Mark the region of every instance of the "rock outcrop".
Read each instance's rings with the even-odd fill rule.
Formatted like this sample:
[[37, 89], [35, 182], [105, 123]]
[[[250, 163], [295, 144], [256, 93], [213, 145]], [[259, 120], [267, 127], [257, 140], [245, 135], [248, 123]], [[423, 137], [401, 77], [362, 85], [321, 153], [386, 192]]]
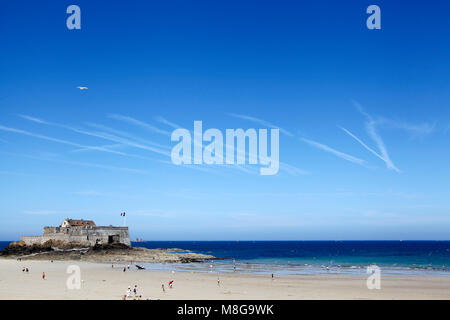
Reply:
[[130, 247], [121, 243], [98, 245], [87, 247], [82, 243], [49, 240], [42, 244], [27, 245], [23, 242], [13, 242], [6, 248], [0, 252], [1, 257], [28, 260], [59, 260], [105, 262], [150, 262], [159, 263], [163, 262], [170, 263], [179, 263], [202, 262], [202, 261], [216, 259], [214, 256], [195, 253], [188, 250], [176, 249], [150, 249], [138, 247]]

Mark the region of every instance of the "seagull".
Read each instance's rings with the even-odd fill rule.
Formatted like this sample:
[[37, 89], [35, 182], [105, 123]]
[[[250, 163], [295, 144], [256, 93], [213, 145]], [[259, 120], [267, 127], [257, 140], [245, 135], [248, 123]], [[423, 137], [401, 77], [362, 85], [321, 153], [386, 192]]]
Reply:
[[78, 86], [77, 88], [81, 90], [88, 90], [88, 87], [82, 86]]

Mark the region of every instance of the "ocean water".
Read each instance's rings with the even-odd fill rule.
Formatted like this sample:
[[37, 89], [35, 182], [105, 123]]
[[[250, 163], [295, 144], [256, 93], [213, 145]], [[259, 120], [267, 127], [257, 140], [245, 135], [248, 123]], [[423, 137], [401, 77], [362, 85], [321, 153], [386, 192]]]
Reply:
[[412, 274], [423, 274], [445, 276], [450, 276], [450, 241], [209, 241], [153, 241], [136, 243], [132, 245], [150, 248], [178, 248], [187, 249], [195, 252], [208, 254], [224, 259], [200, 264], [166, 265], [145, 265], [150, 269], [166, 269], [208, 272], [236, 272], [240, 272], [288, 274], [312, 274], [329, 273], [352, 274], [366, 274], [367, 265], [377, 264], [385, 275]]
[[[149, 241], [147, 242], [133, 242], [133, 246], [145, 247], [150, 249], [159, 248], [178, 248], [190, 250], [199, 253], [209, 254], [222, 259], [200, 263], [178, 264], [145, 264], [146, 268], [152, 270], [167, 270], [174, 271], [179, 270], [201, 272], [240, 272], [288, 274], [306, 274], [329, 273], [354, 274], [366, 274], [366, 267], [375, 263], [385, 275], [408, 274], [421, 274], [445, 276], [450, 276], [450, 241]], [[6, 246], [9, 242], [0, 242], [0, 249]]]

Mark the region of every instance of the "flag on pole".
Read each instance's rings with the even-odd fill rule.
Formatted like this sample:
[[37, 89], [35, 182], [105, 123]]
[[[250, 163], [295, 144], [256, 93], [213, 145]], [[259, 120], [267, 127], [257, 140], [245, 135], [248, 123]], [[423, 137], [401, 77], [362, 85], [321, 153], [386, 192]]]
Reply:
[[123, 217], [123, 224], [125, 228], [126, 225], [126, 213], [125, 212], [121, 212], [121, 216]]

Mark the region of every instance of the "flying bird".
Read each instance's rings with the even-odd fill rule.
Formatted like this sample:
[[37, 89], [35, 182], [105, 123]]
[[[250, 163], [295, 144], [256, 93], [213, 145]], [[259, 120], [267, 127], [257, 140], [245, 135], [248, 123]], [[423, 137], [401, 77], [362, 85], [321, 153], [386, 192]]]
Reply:
[[88, 87], [82, 86], [78, 86], [77, 88], [81, 90], [88, 90]]

